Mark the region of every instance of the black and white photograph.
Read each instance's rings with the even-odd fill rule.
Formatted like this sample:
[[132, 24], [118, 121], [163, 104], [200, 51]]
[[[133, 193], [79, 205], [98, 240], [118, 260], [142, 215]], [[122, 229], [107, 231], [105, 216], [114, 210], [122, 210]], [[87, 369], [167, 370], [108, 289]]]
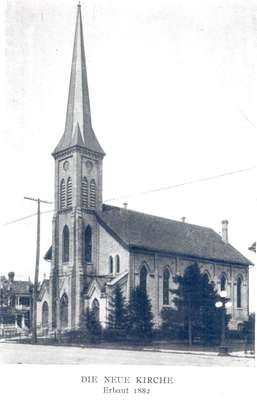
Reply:
[[[224, 399], [229, 396], [238, 399], [252, 392], [255, 357], [257, 175], [256, 171], [257, 117], [257, 0], [251, 0], [80, 0], [2, 0], [1, 5], [0, 33], [1, 133], [1, 199], [0, 234], [1, 246], [0, 291], [0, 383], [5, 396], [9, 395], [8, 387], [15, 381], [13, 397], [29, 392], [26, 399], [45, 398], [46, 381], [53, 395], [68, 399], [72, 395], [115, 400], [176, 396], [196, 398]], [[215, 391], [209, 388], [215, 381]]]

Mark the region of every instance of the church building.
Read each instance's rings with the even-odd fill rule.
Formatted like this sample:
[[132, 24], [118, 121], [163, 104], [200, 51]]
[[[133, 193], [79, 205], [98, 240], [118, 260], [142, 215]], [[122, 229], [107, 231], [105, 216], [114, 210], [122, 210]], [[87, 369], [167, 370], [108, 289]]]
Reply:
[[74, 329], [80, 326], [82, 314], [87, 307], [94, 309], [103, 327], [108, 323], [108, 305], [114, 289], [119, 285], [128, 301], [132, 289], [139, 285], [145, 289], [151, 301], [156, 327], [161, 321], [161, 311], [163, 307], [173, 307], [172, 295], [169, 289], [174, 288], [173, 277], [177, 274], [183, 274], [186, 268], [196, 262], [202, 272], [207, 274], [218, 290], [225, 290], [232, 302], [230, 327], [235, 328], [249, 317], [249, 280], [248, 270], [251, 262], [228, 243], [228, 221], [222, 221], [222, 237], [210, 228], [190, 224], [183, 221], [176, 221], [133, 211], [127, 208], [120, 208], [104, 204], [102, 200], [102, 181], [103, 161], [105, 154], [92, 128], [84, 46], [81, 11], [82, 6], [78, 5], [66, 120], [64, 132], [52, 155], [55, 161], [55, 210], [52, 223], [52, 244], [45, 257], [51, 264], [49, 280], [44, 280], [41, 286], [38, 301], [38, 323], [40, 328], [47, 327], [48, 331]]

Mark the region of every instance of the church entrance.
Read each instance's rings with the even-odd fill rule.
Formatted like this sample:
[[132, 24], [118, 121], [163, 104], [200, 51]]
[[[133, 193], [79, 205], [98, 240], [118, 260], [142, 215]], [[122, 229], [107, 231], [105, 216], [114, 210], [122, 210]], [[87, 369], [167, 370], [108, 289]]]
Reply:
[[60, 321], [61, 329], [64, 329], [68, 327], [68, 298], [66, 294], [64, 294], [61, 299], [60, 304]]

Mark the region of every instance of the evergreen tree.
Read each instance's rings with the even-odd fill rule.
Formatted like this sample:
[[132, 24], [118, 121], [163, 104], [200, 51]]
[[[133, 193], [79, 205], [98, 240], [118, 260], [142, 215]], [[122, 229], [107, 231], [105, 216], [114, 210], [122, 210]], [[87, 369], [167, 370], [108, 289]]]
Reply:
[[87, 308], [83, 316], [82, 320], [82, 324], [81, 328], [84, 334], [83, 336], [84, 336], [85, 341], [88, 341], [92, 343], [98, 342], [101, 338], [102, 330], [101, 324], [96, 316], [95, 310], [91, 310]]
[[110, 300], [109, 305], [108, 327], [111, 329], [115, 330], [120, 333], [124, 332], [127, 322], [127, 306], [126, 306], [124, 297], [121, 290], [120, 286], [117, 286], [114, 291], [114, 293]]
[[[215, 304], [220, 298], [214, 287], [214, 284], [209, 282], [208, 275], [200, 273], [200, 270], [196, 263], [187, 268], [183, 276], [178, 275], [174, 278], [174, 282], [178, 284], [178, 288], [171, 292], [175, 294], [174, 301], [178, 315], [183, 319], [185, 331], [186, 329], [189, 344], [192, 345], [194, 337], [199, 337], [203, 343], [208, 343], [219, 342], [221, 333], [221, 320], [223, 310], [216, 307]], [[226, 315], [226, 327], [230, 317]]]
[[132, 291], [128, 307], [128, 333], [130, 337], [138, 340], [147, 341], [152, 338], [153, 330], [153, 315], [151, 311], [151, 304], [149, 299], [145, 290], [139, 287], [137, 287]]

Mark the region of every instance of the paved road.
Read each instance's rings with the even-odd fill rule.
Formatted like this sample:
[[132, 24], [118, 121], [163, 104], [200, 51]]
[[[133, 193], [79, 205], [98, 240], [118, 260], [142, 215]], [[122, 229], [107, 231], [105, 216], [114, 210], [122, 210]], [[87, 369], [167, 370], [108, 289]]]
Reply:
[[150, 351], [142, 351], [120, 350], [92, 348], [60, 347], [49, 346], [7, 343], [0, 343], [0, 363], [17, 364], [79, 364], [77, 365], [90, 364], [143, 365], [159, 365], [190, 366], [237, 366], [241, 367], [248, 366], [254, 366], [254, 359], [241, 358], [237, 357], [219, 357], [215, 355], [176, 354], [178, 353]]

